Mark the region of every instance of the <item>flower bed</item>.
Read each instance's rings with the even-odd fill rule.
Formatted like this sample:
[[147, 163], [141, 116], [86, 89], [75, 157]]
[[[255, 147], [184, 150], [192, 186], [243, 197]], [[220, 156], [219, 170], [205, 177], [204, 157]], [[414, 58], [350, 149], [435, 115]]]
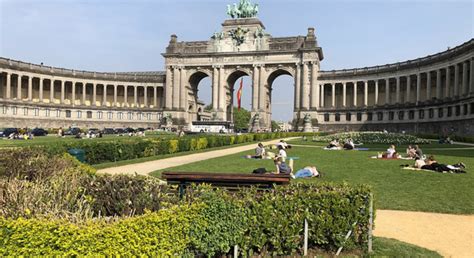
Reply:
[[357, 143], [362, 143], [371, 144], [375, 143], [382, 144], [394, 144], [398, 145], [403, 144], [428, 144], [431, 142], [429, 140], [416, 137], [411, 135], [395, 133], [371, 132], [350, 132], [346, 133], [340, 133], [323, 136], [315, 136], [312, 141], [325, 142], [329, 142], [335, 139], [339, 139], [339, 141], [345, 141], [350, 138]]

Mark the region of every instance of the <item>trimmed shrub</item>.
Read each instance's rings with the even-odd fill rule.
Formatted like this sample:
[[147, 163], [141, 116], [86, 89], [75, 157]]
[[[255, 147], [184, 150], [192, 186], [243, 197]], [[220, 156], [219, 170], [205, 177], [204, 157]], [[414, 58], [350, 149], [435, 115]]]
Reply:
[[369, 144], [371, 143], [390, 144], [394, 144], [398, 145], [403, 144], [429, 144], [430, 142], [429, 140], [418, 138], [415, 136], [404, 134], [394, 133], [372, 132], [350, 132], [348, 133], [339, 133], [330, 135], [322, 136], [317, 136], [313, 138], [313, 141], [324, 142], [329, 142], [334, 139], [338, 139], [341, 141], [345, 141], [351, 137], [357, 144], [357, 142]]

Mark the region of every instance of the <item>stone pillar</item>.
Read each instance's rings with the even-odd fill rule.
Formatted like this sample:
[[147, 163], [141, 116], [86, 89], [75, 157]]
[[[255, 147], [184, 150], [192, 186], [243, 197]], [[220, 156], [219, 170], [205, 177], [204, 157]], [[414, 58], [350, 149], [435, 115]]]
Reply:
[[446, 83], [445, 94], [445, 98], [451, 97], [450, 96], [450, 69], [449, 65], [446, 69]]
[[44, 87], [43, 83], [43, 79], [41, 76], [39, 79], [39, 102], [43, 102], [43, 87], [44, 89], [43, 85]]
[[126, 84], [123, 85], [124, 93], [124, 98], [123, 103], [124, 101], [123, 105], [124, 107], [128, 107], [129, 106], [128, 103], [128, 89]]
[[421, 89], [421, 73], [418, 73], [417, 76], [416, 93], [416, 103], [417, 105], [420, 101]]
[[463, 73], [462, 82], [462, 92], [461, 90], [460, 95], [467, 95], [468, 91], [468, 66], [467, 62], [463, 62], [463, 70], [462, 75]]
[[18, 74], [17, 81], [17, 100], [22, 100], [22, 75], [20, 74]]
[[180, 88], [180, 71], [178, 67], [176, 66], [174, 67], [173, 68], [173, 83], [172, 88], [173, 92], [172, 105], [173, 109], [175, 110], [179, 108], [179, 104]]
[[454, 92], [453, 97], [458, 97], [460, 95], [459, 92], [459, 66], [460, 65], [456, 64], [454, 66]]
[[[212, 104], [213, 110], [217, 110], [218, 108], [218, 104], [219, 80], [218, 66], [213, 66], [212, 85]], [[253, 78], [254, 76], [253, 85], [253, 97], [252, 108], [254, 109], [256, 108], [255, 103], [256, 103], [255, 96], [256, 80], [255, 82], [256, 71], [256, 67], [254, 64], [254, 71]]]
[[[171, 109], [172, 107], [172, 74], [171, 67], [168, 66], [166, 69], [166, 76], [165, 93], [164, 91], [165, 99], [165, 109]], [[135, 92], [135, 100], [134, 102], [136, 106], [136, 91]], [[136, 86], [134, 86], [135, 88], [136, 89]]]
[[153, 87], [153, 106], [156, 110], [157, 106], [157, 87], [155, 84]]
[[470, 61], [470, 80], [468, 94], [473, 94], [474, 92], [474, 58], [471, 58]]
[[102, 106], [106, 106], [107, 96], [107, 85], [105, 82], [103, 85], [103, 97]]
[[226, 107], [226, 97], [225, 72], [224, 74], [225, 71], [223, 66], [219, 66], [219, 101], [218, 99], [219, 106], [219, 110], [223, 112], [222, 117], [224, 119], [225, 119]]
[[342, 85], [343, 89], [342, 98], [343, 96], [342, 101], [342, 107], [346, 107], [346, 95], [347, 91], [346, 93], [347, 82], [343, 82]]
[[[148, 99], [147, 88], [148, 88], [146, 84], [145, 85], [144, 87], [143, 85], [144, 95], [144, 107], [147, 108], [148, 108]], [[178, 108], [179, 108], [179, 106], [175, 107]], [[179, 102], [178, 103], [179, 105]]]
[[313, 62], [312, 64], [311, 77], [311, 101], [310, 106], [311, 108], [315, 108], [319, 107], [319, 87], [317, 79], [318, 75], [318, 73], [317, 66], [318, 68], [317, 62]]
[[138, 104], [138, 86], [136, 85], [132, 86], [134, 87], [134, 107], [139, 107]]
[[85, 82], [83, 82], [82, 85], [82, 102], [81, 100], [82, 104], [81, 102], [82, 105], [86, 105], [86, 97], [87, 93], [86, 88], [87, 83]]
[[113, 98], [113, 106], [116, 107], [117, 105], [117, 94], [118, 96], [117, 91], [117, 86], [118, 88], [117, 84], [112, 85], [114, 86], [114, 90], [113, 95], [114, 93]]
[[74, 107], [75, 103], [75, 96], [76, 90], [75, 88], [76, 82], [72, 81], [72, 92], [71, 103]]
[[94, 82], [93, 85], [93, 90], [92, 105], [95, 106], [96, 106], [96, 102], [97, 98], [96, 96], [97, 92], [97, 83]]
[[60, 102], [62, 104], [64, 104], [65, 96], [65, 82], [62, 80], [60, 80], [61, 93], [61, 97]]
[[[295, 83], [295, 95], [294, 97], [295, 101], [294, 105], [295, 109], [295, 111], [298, 111], [300, 109], [301, 105], [300, 106], [301, 94], [301, 71], [300, 64], [296, 64]], [[324, 96], [324, 91], [323, 94]]]
[[261, 111], [265, 111], [265, 98], [266, 94], [265, 89], [265, 79], [266, 77], [265, 68], [263, 64], [260, 68], [259, 81], [260, 79], [259, 86], [259, 108]]
[[[408, 103], [410, 102], [411, 90], [411, 75], [408, 75], [407, 78], [406, 93], [406, 97], [405, 102]], [[398, 82], [399, 84], [401, 83], [399, 82]], [[398, 100], [397, 102], [399, 102]]]
[[5, 97], [6, 99], [10, 99], [11, 97], [11, 73], [7, 73], [6, 78], [6, 93]]
[[431, 83], [432, 85], [431, 78], [431, 71], [429, 71], [426, 73], [427, 77], [427, 81], [426, 85], [427, 89], [426, 94], [426, 100], [431, 100]]
[[364, 81], [364, 106], [367, 107], [368, 105], [368, 81]]
[[441, 99], [441, 90], [442, 92], [441, 87], [441, 69], [439, 69], [435, 72], [437, 72], [436, 83], [436, 99]]
[[353, 82], [354, 87], [353, 98], [353, 103], [354, 107], [357, 107], [357, 81]]
[[186, 111], [187, 107], [187, 99], [188, 93], [186, 87], [186, 72], [185, 67], [181, 67], [180, 72], [180, 103], [179, 108], [184, 111]]
[[379, 100], [379, 80], [377, 79], [375, 79], [375, 95], [374, 104], [376, 107], [379, 103], [378, 104]]
[[28, 76], [28, 101], [32, 101], [32, 76], [30, 76], [32, 75]]
[[321, 107], [324, 107], [325, 105], [324, 88], [324, 85], [326, 84], [320, 84], [320, 103]]
[[386, 105], [390, 104], [390, 79], [388, 78], [386, 79], [385, 80], [385, 103]]
[[307, 110], [309, 106], [309, 102], [308, 79], [308, 64], [309, 63], [305, 62], [303, 64], [303, 69], [301, 89], [301, 95], [302, 103], [301, 101], [302, 106], [301, 107], [302, 109]]
[[336, 101], [335, 97], [336, 83], [331, 83], [331, 95], [332, 93], [331, 97], [332, 96], [331, 101], [331, 105], [334, 109], [336, 106]]
[[53, 103], [54, 101], [54, 80], [52, 77], [50, 80], [50, 103]]

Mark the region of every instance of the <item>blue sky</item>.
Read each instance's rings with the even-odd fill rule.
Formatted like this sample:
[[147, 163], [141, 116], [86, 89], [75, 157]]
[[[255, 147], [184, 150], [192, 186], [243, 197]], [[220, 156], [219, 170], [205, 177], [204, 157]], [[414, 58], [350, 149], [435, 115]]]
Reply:
[[[81, 70], [108, 71], [140, 71], [163, 70], [164, 61], [161, 55], [168, 43], [170, 34], [178, 34], [178, 40], [206, 40], [215, 32], [220, 30], [220, 25], [226, 18], [226, 6], [239, 0], [204, 0], [198, 1], [182, 0], [0, 0], [0, 56], [30, 62]], [[433, 54], [461, 44], [474, 36], [474, 7], [472, 1], [407, 0], [387, 1], [330, 0], [326, 1], [254, 0], [260, 7], [259, 17], [266, 26], [266, 31], [275, 37], [305, 35], [308, 27], [315, 27], [319, 45], [323, 48], [325, 58], [321, 64], [322, 70], [362, 67], [397, 62]], [[273, 94], [273, 118], [279, 120], [291, 120], [293, 101], [293, 81], [289, 76], [276, 79]], [[200, 98], [209, 104], [210, 94], [210, 80], [203, 80], [200, 85]], [[251, 90], [248, 86], [243, 95], [243, 106], [249, 107]], [[249, 86], [248, 78], [243, 82]]]

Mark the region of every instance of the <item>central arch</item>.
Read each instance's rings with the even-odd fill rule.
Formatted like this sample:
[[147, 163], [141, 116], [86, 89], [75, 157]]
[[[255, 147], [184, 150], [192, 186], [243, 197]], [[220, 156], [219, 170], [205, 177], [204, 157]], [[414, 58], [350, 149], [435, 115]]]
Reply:
[[251, 76], [251, 72], [245, 69], [239, 69], [241, 68], [231, 71], [227, 77], [226, 83], [227, 87], [226, 91], [225, 100], [226, 105], [225, 106], [225, 115], [226, 119], [225, 120], [233, 122], [234, 95], [236, 88], [235, 90], [234, 86], [238, 79], [239, 79], [245, 76]]
[[[273, 103], [274, 95], [273, 97], [274, 85], [275, 81], [285, 84], [290, 84], [290, 87], [285, 87], [284, 90], [290, 88], [293, 92], [294, 98], [292, 98], [290, 91], [286, 94], [280, 95], [277, 98], [278, 103], [282, 105], [291, 109], [291, 114], [285, 119], [279, 119], [283, 122], [288, 122], [293, 117], [294, 117], [296, 97], [295, 88], [295, 79], [293, 73], [290, 69], [280, 67], [272, 71], [271, 71], [267, 78], [266, 88], [265, 105], [265, 124], [267, 128], [271, 128], [273, 110], [272, 106], [277, 103]], [[292, 78], [289, 81], [286, 77]], [[289, 104], [293, 102], [293, 105]], [[278, 111], [282, 111], [280, 108]]]

